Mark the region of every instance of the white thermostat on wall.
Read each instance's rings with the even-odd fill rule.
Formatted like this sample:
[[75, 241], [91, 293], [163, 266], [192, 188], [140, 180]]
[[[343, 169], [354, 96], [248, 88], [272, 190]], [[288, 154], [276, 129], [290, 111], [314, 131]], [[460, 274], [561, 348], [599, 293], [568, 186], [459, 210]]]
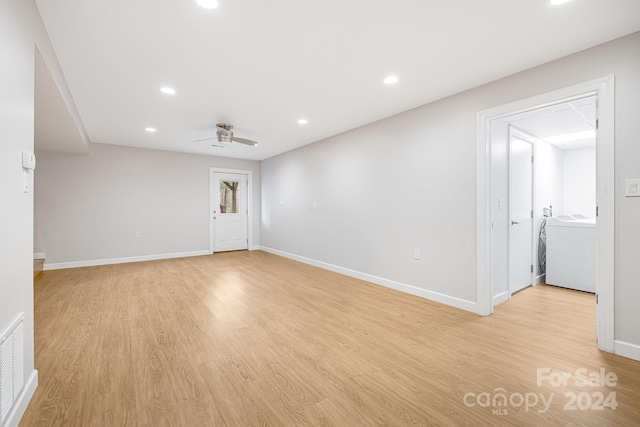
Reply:
[[34, 170], [36, 166], [36, 158], [34, 153], [29, 151], [23, 151], [22, 156], [22, 167], [25, 169], [30, 170]]

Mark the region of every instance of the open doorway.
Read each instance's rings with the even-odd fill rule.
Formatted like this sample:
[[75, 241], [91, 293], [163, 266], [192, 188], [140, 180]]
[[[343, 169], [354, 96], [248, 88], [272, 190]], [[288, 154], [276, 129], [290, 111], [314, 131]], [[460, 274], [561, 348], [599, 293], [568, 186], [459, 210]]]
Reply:
[[[510, 186], [509, 161], [510, 127], [516, 128], [516, 118], [521, 117], [520, 127], [528, 127], [524, 122], [526, 115], [540, 109], [568, 108], [576, 114], [574, 108], [579, 109], [593, 100], [597, 100], [598, 112], [597, 123], [597, 144], [595, 148], [596, 172], [595, 208], [597, 212], [597, 269], [595, 301], [598, 345], [600, 349], [612, 352], [614, 332], [613, 276], [614, 256], [613, 244], [614, 234], [614, 202], [613, 197], [614, 167], [614, 140], [613, 75], [604, 78], [483, 111], [478, 113], [477, 200], [477, 254], [478, 313], [487, 315], [492, 312], [495, 305], [509, 298], [511, 294], [509, 282], [510, 230], [512, 219], [510, 215]], [[533, 202], [533, 230], [539, 229], [537, 222], [544, 214], [543, 205], [553, 203], [543, 201], [534, 191]], [[535, 263], [533, 269], [532, 283], [540, 279], [540, 271], [535, 271]], [[521, 132], [530, 135], [538, 131], [530, 128]], [[535, 165], [532, 175], [536, 175]]]
[[[529, 286], [545, 282], [552, 285], [596, 294], [596, 162], [597, 96], [591, 95], [581, 98], [508, 116], [493, 123], [491, 127], [508, 126], [509, 148], [509, 277], [508, 290], [510, 295]], [[501, 290], [494, 287], [494, 305], [502, 301], [495, 301], [496, 292]]]

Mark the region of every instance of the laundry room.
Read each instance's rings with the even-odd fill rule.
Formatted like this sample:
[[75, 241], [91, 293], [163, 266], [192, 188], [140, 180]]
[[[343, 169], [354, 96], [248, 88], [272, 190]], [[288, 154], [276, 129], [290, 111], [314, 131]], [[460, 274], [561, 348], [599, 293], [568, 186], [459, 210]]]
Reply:
[[[562, 149], [541, 140], [536, 141], [536, 151], [538, 163], [535, 168], [535, 177], [534, 186], [541, 194], [536, 204], [537, 216], [534, 227], [534, 234], [538, 232], [538, 238], [533, 240], [538, 249], [533, 252], [537, 257], [537, 284], [543, 281], [547, 284], [596, 293], [596, 240], [595, 217], [596, 212], [595, 181], [595, 137], [592, 141], [583, 141], [579, 147]], [[550, 163], [558, 169], [554, 173], [548, 173]], [[553, 179], [546, 180], [547, 174]]]
[[[596, 233], [596, 156], [597, 96], [586, 96], [537, 108], [505, 117], [492, 125], [492, 160], [497, 170], [492, 171], [494, 178], [501, 173], [509, 179], [496, 179], [492, 191], [495, 196], [492, 215], [498, 222], [502, 216], [509, 227], [503, 230], [493, 229], [493, 241], [507, 243], [494, 245], [493, 260], [504, 260], [508, 265], [508, 269], [494, 268], [494, 304], [498, 304], [528, 286], [543, 283], [566, 288], [596, 293], [597, 242]], [[496, 253], [504, 247], [507, 253]], [[507, 271], [503, 278], [498, 271]]]
[[595, 293], [596, 275], [596, 153], [597, 99], [593, 96], [547, 107], [527, 113], [527, 116], [510, 120], [511, 127], [534, 135], [533, 204], [534, 280], [534, 284], [545, 282], [552, 285]]

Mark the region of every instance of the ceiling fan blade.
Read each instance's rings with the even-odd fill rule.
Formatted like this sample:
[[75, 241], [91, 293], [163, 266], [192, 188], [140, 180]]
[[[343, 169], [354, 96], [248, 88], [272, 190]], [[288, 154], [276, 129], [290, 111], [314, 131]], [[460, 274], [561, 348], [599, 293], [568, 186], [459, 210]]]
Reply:
[[253, 146], [257, 146], [258, 144], [258, 142], [251, 140], [242, 138], [234, 137], [233, 136], [233, 141], [236, 142], [247, 145]]
[[201, 142], [211, 140], [217, 140], [217, 137], [209, 137], [211, 138], [207, 138], [195, 140], [192, 142]]

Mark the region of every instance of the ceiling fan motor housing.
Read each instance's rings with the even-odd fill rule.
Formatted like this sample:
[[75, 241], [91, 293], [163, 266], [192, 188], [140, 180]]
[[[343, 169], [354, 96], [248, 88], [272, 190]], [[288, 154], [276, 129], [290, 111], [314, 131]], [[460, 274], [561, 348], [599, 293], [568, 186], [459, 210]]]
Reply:
[[233, 140], [233, 134], [232, 130], [234, 126], [229, 124], [223, 123], [218, 123], [216, 126], [217, 130], [216, 132], [218, 141], [220, 145], [226, 145], [230, 144]]

